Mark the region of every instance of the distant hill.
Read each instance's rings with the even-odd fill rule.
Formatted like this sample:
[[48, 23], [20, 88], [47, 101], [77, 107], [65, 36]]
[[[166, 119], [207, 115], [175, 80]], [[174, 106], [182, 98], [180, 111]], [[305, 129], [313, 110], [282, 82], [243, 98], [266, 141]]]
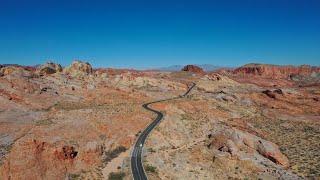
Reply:
[[[213, 71], [221, 68], [225, 68], [221, 66], [217, 66], [209, 64], [203, 64], [197, 65], [199, 64], [193, 64], [201, 68], [205, 71]], [[171, 65], [173, 66], [164, 67], [156, 69], [156, 70], [163, 71], [168, 71], [170, 72], [179, 71], [185, 66], [183, 65]]]

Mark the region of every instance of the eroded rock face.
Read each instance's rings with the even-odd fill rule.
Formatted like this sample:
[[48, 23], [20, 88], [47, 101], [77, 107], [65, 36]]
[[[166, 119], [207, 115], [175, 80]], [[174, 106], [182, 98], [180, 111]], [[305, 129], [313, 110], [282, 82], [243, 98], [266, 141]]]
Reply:
[[23, 76], [27, 77], [32, 75], [32, 72], [25, 69], [21, 67], [17, 66], [5, 66], [7, 67], [2, 67], [0, 70], [0, 74], [3, 76], [10, 75], [19, 76]]
[[248, 64], [234, 70], [233, 73], [234, 74], [246, 76], [247, 75], [259, 76], [273, 78], [277, 79], [286, 78], [284, 79], [291, 77], [289, 76], [296, 75], [309, 76], [313, 73], [316, 72], [320, 72], [320, 67], [315, 67], [307, 65], [297, 66], [280, 66], [276, 65], [256, 64]]
[[187, 65], [183, 67], [182, 71], [185, 71], [195, 73], [204, 73], [203, 69], [197, 66], [193, 65]]
[[167, 80], [163, 79], [158, 79], [141, 75], [128, 72], [129, 73], [123, 73], [117, 76], [116, 77], [114, 80], [117, 86], [133, 86], [141, 88], [150, 87], [157, 87], [166, 90], [174, 89], [175, 90], [184, 90], [185, 88], [186, 87], [182, 84], [178, 83], [173, 83]]
[[283, 96], [284, 94], [284, 92], [280, 89], [277, 89], [273, 90], [265, 90], [261, 92], [264, 94], [265, 94], [269, 97], [274, 99], [278, 98], [276, 97], [280, 95]]
[[3, 67], [4, 66], [0, 65], [0, 77], [4, 75], [1, 70]]
[[76, 157], [78, 153], [73, 146], [63, 146], [61, 150], [57, 151], [55, 151], [56, 154], [58, 158], [62, 160], [66, 160], [68, 159], [70, 160], [76, 158]]
[[222, 79], [221, 75], [220, 75], [216, 73], [212, 73], [210, 74], [204, 75], [203, 79], [202, 77], [203, 80], [218, 81], [222, 80]]
[[276, 97], [275, 93], [269, 90], [264, 90], [266, 91], [263, 91], [261, 92], [265, 94], [269, 97], [275, 99]]
[[71, 65], [70, 66], [65, 68], [64, 71], [64, 73], [68, 74], [75, 77], [83, 76], [88, 75], [93, 73], [93, 70], [91, 65], [87, 62], [77, 61], [73, 61]]
[[0, 72], [1, 70], [4, 66], [0, 64]]
[[[110, 85], [110, 79], [86, 74], [93, 70], [84, 63], [83, 66], [71, 69], [77, 72], [83, 72], [84, 78], [72, 78], [68, 75], [59, 72], [49, 76], [38, 76], [30, 77], [20, 76], [18, 72], [34, 73], [23, 67], [8, 66], [1, 68], [6, 75], [0, 78], [0, 179], [65, 179], [71, 174], [75, 174], [83, 179], [108, 179], [108, 173], [102, 178], [100, 169], [104, 163], [103, 155], [108, 151], [121, 145], [127, 148], [134, 142], [135, 134], [150, 122], [152, 117], [141, 109], [141, 104], [150, 100], [144, 96], [135, 92], [127, 93], [116, 89]], [[89, 175], [83, 171], [90, 171]], [[125, 132], [120, 129], [129, 130]]]
[[58, 72], [62, 72], [62, 68], [60, 64], [56, 64], [52, 62], [47, 62], [47, 63], [40, 66], [39, 66], [37, 70], [40, 75], [44, 75], [57, 73]]
[[283, 166], [284, 167], [289, 167], [289, 161], [287, 157], [280, 152], [279, 147], [275, 144], [269, 141], [263, 139], [252, 134], [235, 129], [228, 129], [228, 130], [221, 132], [212, 135], [212, 142], [208, 146], [209, 148], [213, 148], [219, 151], [229, 153], [233, 156], [237, 157], [241, 159], [245, 157], [250, 157], [254, 160], [254, 154], [259, 154], [275, 163]]
[[288, 167], [289, 165], [289, 161], [287, 157], [280, 152], [279, 147], [275, 144], [271, 142], [268, 141], [258, 140], [255, 145], [256, 145], [256, 150], [263, 156], [267, 158], [273, 162], [277, 164], [279, 164], [285, 167]]

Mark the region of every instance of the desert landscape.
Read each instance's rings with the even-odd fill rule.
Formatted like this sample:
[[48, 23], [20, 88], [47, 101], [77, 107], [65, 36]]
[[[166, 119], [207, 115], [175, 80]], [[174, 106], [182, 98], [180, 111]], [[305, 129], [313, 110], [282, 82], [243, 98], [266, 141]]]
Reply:
[[320, 180], [320, 0], [133, 0], [0, 0], [0, 180], [301, 180]]
[[[249, 64], [233, 68], [222, 68], [207, 72], [195, 65], [188, 65], [177, 71], [118, 69], [110, 68], [93, 68], [88, 62], [74, 61], [65, 68], [51, 61], [37, 66], [26, 66], [6, 64], [0, 66], [0, 179], [133, 179], [130, 161], [134, 145], [144, 129], [156, 119], [156, 114], [143, 108], [142, 104], [164, 99], [171, 99], [166, 101], [150, 104], [150, 108], [156, 109], [163, 114], [163, 119], [149, 134], [142, 150], [142, 163], [148, 179], [320, 179], [320, 67], [307, 65], [297, 66], [285, 66], [262, 64]], [[194, 84], [195, 85], [186, 96], [181, 96]]]

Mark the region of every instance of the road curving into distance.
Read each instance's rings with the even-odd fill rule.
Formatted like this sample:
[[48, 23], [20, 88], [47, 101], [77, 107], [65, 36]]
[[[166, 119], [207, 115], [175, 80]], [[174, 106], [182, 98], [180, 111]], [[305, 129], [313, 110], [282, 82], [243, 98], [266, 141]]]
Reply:
[[163, 114], [159, 111], [153, 109], [148, 106], [152, 104], [165, 101], [182, 98], [189, 94], [191, 90], [195, 87], [196, 83], [192, 83], [187, 92], [180, 96], [162, 100], [151, 102], [144, 104], [143, 105], [144, 108], [156, 114], [157, 114], [157, 116], [153, 122], [147, 126], [147, 128], [143, 130], [143, 131], [138, 138], [134, 146], [134, 148], [132, 152], [131, 161], [131, 168], [134, 180], [147, 180], [147, 177], [143, 167], [142, 161], [141, 156], [142, 158], [142, 152], [145, 141], [147, 137], [154, 128], [160, 123], [163, 118]]

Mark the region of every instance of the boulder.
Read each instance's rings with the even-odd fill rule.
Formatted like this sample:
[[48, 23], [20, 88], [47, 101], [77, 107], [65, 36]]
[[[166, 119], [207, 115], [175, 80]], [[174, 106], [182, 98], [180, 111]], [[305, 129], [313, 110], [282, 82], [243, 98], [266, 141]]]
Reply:
[[64, 72], [65, 73], [74, 77], [85, 76], [93, 73], [93, 70], [91, 65], [87, 62], [77, 61], [73, 61], [71, 65], [63, 70]]
[[183, 67], [182, 70], [183, 71], [185, 71], [195, 73], [204, 73], [204, 70], [201, 68], [197, 66], [193, 65], [187, 65]]
[[52, 74], [59, 72], [62, 72], [62, 68], [60, 64], [56, 64], [52, 62], [47, 62], [47, 63], [42, 65], [37, 68], [37, 72], [41, 75], [45, 75]]
[[[278, 146], [271, 142], [254, 135], [247, 132], [241, 131], [237, 129], [228, 129], [221, 132], [214, 133], [210, 137], [211, 143], [207, 146], [223, 153], [228, 153], [235, 157], [242, 159], [244, 157], [251, 157], [251, 159], [255, 159], [255, 154], [256, 154], [268, 159], [274, 163], [280, 165], [284, 167], [289, 167], [289, 161], [287, 157], [281, 153]], [[251, 151], [253, 154], [250, 154]]]
[[276, 99], [277, 95], [282, 95], [283, 97], [284, 94], [282, 90], [280, 89], [277, 89], [273, 90], [266, 90], [262, 91], [262, 93], [267, 95], [267, 96], [271, 98]]
[[256, 148], [259, 153], [263, 156], [267, 158], [273, 162], [277, 164], [279, 164], [285, 167], [287, 167], [289, 166], [289, 162], [288, 158], [281, 153], [278, 146], [275, 144], [271, 142], [263, 140], [259, 140], [255, 142], [256, 144]]
[[221, 133], [222, 134], [217, 134], [213, 136], [211, 144], [209, 144], [209, 147], [213, 147], [219, 150], [220, 149], [221, 149], [226, 146], [226, 141], [227, 143], [228, 137], [226, 135]]

